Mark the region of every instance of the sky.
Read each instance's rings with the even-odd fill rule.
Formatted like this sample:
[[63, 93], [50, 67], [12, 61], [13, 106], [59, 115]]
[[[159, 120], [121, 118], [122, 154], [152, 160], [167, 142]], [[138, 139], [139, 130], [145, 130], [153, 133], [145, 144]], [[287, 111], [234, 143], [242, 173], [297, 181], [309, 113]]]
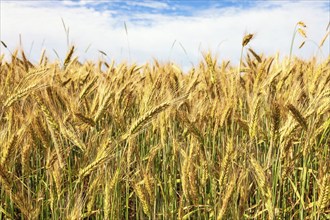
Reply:
[[[174, 62], [186, 70], [197, 65], [202, 58], [204, 53], [210, 52], [220, 60], [230, 60], [233, 64], [237, 64], [240, 58], [242, 38], [249, 33], [255, 34], [254, 38], [246, 48], [252, 47], [257, 53], [273, 57], [277, 52], [283, 58], [289, 55], [292, 38], [297, 22], [302, 21], [306, 24], [306, 30], [307, 40], [297, 33], [293, 47], [293, 54], [305, 60], [315, 56], [320, 60], [327, 58], [330, 52], [329, 37], [320, 49], [318, 45], [329, 29], [328, 25], [330, 20], [330, 1], [293, 1], [275, 0], [244, 1], [232, 0], [225, 1], [205, 0], [161, 0], [157, 1], [145, 0], [61, 0], [54, 1], [40, 0], [28, 1], [0, 0], [1, 20], [0, 25], [0, 39], [6, 44], [8, 49], [1, 45], [1, 53], [6, 55], [18, 48], [23, 48], [30, 60], [37, 63], [44, 48], [48, 57], [53, 60], [59, 59], [63, 61], [70, 45], [75, 45], [76, 49], [75, 55], [82, 61], [104, 59], [108, 61], [114, 60], [118, 63], [124, 61], [141, 64], [151, 62], [155, 59], [163, 63]], [[303, 48], [299, 49], [299, 45], [305, 40]]]

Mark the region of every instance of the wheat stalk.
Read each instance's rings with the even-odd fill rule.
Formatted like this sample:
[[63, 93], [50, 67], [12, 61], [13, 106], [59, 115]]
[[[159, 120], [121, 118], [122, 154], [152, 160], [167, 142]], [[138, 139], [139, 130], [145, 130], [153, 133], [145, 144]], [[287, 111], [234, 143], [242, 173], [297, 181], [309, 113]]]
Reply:
[[267, 181], [265, 173], [263, 169], [259, 163], [255, 158], [251, 157], [250, 158], [250, 162], [252, 166], [255, 179], [259, 189], [261, 192], [266, 201], [265, 202], [265, 206], [268, 212], [269, 218], [270, 219], [274, 219], [275, 215], [274, 214], [274, 209], [272, 201], [272, 194], [270, 189], [267, 183]]
[[233, 175], [231, 178], [231, 179], [228, 186], [227, 186], [225, 194], [222, 200], [222, 205], [217, 216], [217, 220], [219, 220], [223, 219], [226, 212], [227, 211], [228, 203], [231, 197], [233, 192], [236, 185], [236, 181], [237, 179], [236, 175]]

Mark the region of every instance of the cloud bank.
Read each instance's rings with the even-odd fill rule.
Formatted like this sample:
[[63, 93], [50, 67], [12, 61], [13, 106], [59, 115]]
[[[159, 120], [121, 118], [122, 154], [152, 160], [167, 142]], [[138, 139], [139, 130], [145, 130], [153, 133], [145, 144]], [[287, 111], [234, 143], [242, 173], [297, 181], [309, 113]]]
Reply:
[[[186, 69], [198, 63], [202, 56], [202, 51], [210, 51], [221, 60], [231, 60], [234, 64], [239, 61], [242, 37], [247, 33], [255, 33], [257, 37], [249, 44], [256, 52], [268, 55], [273, 55], [278, 51], [283, 58], [289, 54], [292, 35], [296, 22], [301, 21], [306, 22], [308, 39], [302, 49], [298, 48], [303, 39], [297, 35], [294, 46], [293, 54], [306, 59], [316, 55], [321, 59], [329, 56], [329, 40], [325, 41], [321, 52], [317, 46], [325, 34], [329, 20], [329, 4], [322, 1], [301, 1], [297, 2], [271, 1], [258, 1], [245, 6], [234, 4], [223, 6], [214, 3], [205, 7], [199, 8], [187, 5], [181, 5], [176, 1], [149, 1], [127, 1], [124, 5], [117, 1], [70, 1], [33, 1], [29, 2], [1, 1], [1, 39], [13, 51], [19, 44], [19, 34], [22, 38], [22, 45], [32, 61], [38, 61], [42, 49], [46, 49], [48, 57], [55, 59], [54, 48], [63, 60], [67, 50], [67, 38], [62, 23], [62, 17], [69, 30], [69, 43], [76, 45], [78, 49], [76, 53], [82, 60], [90, 59], [97, 60], [101, 55], [99, 50], [103, 51], [109, 56], [105, 59], [114, 59], [118, 61], [127, 60], [131, 62], [144, 63], [155, 58], [161, 61], [174, 61]], [[1, 53], [9, 53], [2, 46]]]

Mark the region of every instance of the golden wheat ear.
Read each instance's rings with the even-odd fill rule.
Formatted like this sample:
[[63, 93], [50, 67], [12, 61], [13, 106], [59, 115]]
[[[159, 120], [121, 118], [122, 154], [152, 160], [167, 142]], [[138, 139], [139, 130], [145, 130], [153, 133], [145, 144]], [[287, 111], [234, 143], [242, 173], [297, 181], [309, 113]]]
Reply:
[[242, 41], [242, 46], [244, 47], [253, 39], [254, 35], [255, 34], [249, 34], [245, 35]]
[[305, 119], [301, 113], [294, 105], [290, 104], [286, 105], [286, 106], [292, 114], [292, 115], [297, 122], [306, 130], [307, 130], [307, 123]]

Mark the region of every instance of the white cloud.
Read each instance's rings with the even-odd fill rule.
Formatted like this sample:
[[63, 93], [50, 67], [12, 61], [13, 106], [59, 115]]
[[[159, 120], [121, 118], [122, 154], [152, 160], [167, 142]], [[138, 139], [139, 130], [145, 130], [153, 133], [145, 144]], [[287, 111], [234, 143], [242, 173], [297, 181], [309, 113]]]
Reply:
[[155, 9], [165, 9], [169, 8], [169, 5], [167, 3], [163, 2], [147, 0], [148, 1], [129, 1], [125, 2], [129, 5], [134, 6], [139, 6]]
[[68, 0], [62, 0], [62, 2], [60, 2], [64, 5], [71, 6], [80, 6], [93, 5], [95, 5], [93, 6], [102, 4], [102, 1], [88, 0], [80, 0], [76, 1]]
[[[129, 43], [132, 61], [143, 62], [152, 61], [153, 57], [166, 61], [170, 59], [185, 67], [189, 66], [191, 61], [196, 64], [201, 58], [201, 51], [210, 50], [219, 55], [219, 59], [225, 59], [237, 63], [240, 55], [241, 43], [244, 33], [251, 32], [256, 33], [256, 37], [250, 44], [257, 52], [272, 56], [277, 52], [286, 57], [289, 53], [293, 29], [296, 23], [301, 20], [307, 24], [307, 34], [311, 41], [307, 41], [304, 47], [299, 51], [298, 47], [302, 40], [300, 36], [295, 37], [294, 54], [304, 58], [308, 58], [316, 54], [322, 58], [314, 41], [318, 44], [325, 34], [329, 18], [328, 10], [324, 4], [303, 1], [298, 3], [286, 2], [259, 2], [256, 6], [243, 9], [237, 8], [217, 9], [216, 8], [196, 11], [195, 15], [190, 17], [142, 13], [124, 14], [113, 9], [109, 10], [97, 11], [90, 7], [86, 7], [87, 1], [76, 2], [80, 7], [67, 7], [73, 1], [59, 2], [35, 2], [23, 3], [21, 2], [1, 2], [1, 38], [12, 51], [18, 44], [18, 37], [21, 33], [24, 48], [28, 51], [33, 41], [33, 47], [30, 57], [36, 62], [41, 52], [42, 46], [46, 48], [50, 57], [55, 58], [52, 48], [56, 50], [63, 59], [67, 49], [66, 38], [61, 19], [62, 17], [70, 30], [70, 41], [76, 45], [78, 49], [77, 54], [83, 59], [97, 59], [100, 55], [98, 50], [102, 50], [117, 61], [129, 59], [127, 36]], [[329, 41], [322, 46], [323, 56], [329, 56]], [[125, 32], [124, 22], [126, 22], [128, 30], [128, 37]], [[188, 56], [184, 52], [179, 43], [181, 43], [187, 52]], [[83, 52], [91, 43], [91, 46], [87, 53]], [[171, 47], [175, 40], [177, 42], [171, 50]], [[1, 52], [7, 52], [1, 46]], [[152, 3], [144, 1], [140, 3]]]

